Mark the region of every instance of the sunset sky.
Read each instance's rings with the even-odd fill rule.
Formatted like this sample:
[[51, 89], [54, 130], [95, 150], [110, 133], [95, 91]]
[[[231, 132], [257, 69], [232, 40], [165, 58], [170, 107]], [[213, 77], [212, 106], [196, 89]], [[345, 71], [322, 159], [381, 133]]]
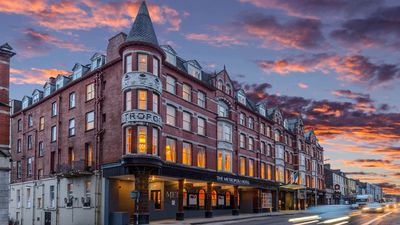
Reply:
[[[225, 65], [232, 79], [246, 90], [253, 100], [268, 99], [268, 106], [279, 105], [286, 114], [302, 115], [308, 128], [314, 128], [319, 139], [325, 150], [325, 157], [333, 167], [349, 173], [352, 177], [373, 183], [382, 183], [386, 192], [400, 194], [400, 52], [400, 5], [399, 1], [367, 0], [338, 0], [334, 1], [300, 0], [292, 1], [270, 0], [168, 0], [147, 2], [160, 44], [170, 44], [184, 59], [197, 59], [206, 71], [219, 71]], [[95, 52], [105, 53], [108, 39], [119, 32], [128, 32], [138, 9], [139, 1], [123, 1], [103, 2], [95, 0], [57, 1], [35, 0], [1, 0], [0, 5], [0, 44], [8, 42], [18, 54], [13, 59], [11, 67], [11, 98], [21, 99], [25, 95], [30, 95], [35, 88], [41, 88], [48, 77], [69, 73], [76, 62], [87, 63]]]

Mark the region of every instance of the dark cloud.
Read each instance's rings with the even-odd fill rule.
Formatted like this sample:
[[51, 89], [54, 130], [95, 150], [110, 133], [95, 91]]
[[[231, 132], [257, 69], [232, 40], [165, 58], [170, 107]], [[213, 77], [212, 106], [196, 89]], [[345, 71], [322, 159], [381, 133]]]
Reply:
[[357, 102], [362, 103], [369, 103], [373, 102], [369, 94], [358, 93], [347, 89], [348, 90], [336, 90], [332, 92], [333, 95], [338, 97], [347, 99], [354, 100]]
[[331, 36], [347, 47], [360, 49], [368, 47], [386, 47], [391, 48], [396, 47], [400, 47], [400, 6], [393, 7], [386, 7], [377, 9], [375, 12], [364, 18], [351, 19], [344, 22], [339, 29], [332, 31]]
[[250, 2], [258, 7], [265, 8], [273, 8], [283, 10], [288, 14], [293, 16], [311, 18], [328, 18], [337, 17], [341, 15], [346, 16], [350, 16], [361, 15], [374, 9], [381, 5], [385, 1], [377, 0], [337, 0], [333, 1], [329, 0], [295, 0], [297, 1], [289, 0], [239, 0], [242, 2]]
[[361, 55], [357, 55], [341, 56], [337, 54], [319, 53], [321, 54], [310, 54], [294, 56], [275, 60], [260, 60], [256, 61], [257, 64], [264, 72], [269, 73], [273, 72], [283, 75], [290, 73], [300, 73], [319, 72], [326, 73], [335, 72], [338, 74], [337, 79], [345, 81], [369, 86], [370, 87], [378, 87], [382, 85], [387, 85], [392, 84], [391, 81], [395, 81], [400, 79], [400, 67], [394, 64], [390, 64], [378, 62], [372, 62], [368, 57]]
[[256, 37], [262, 40], [262, 46], [272, 48], [276, 47], [281, 48], [291, 48], [307, 50], [308, 49], [318, 49], [322, 48], [327, 44], [321, 30], [321, 22], [316, 19], [297, 18], [285, 23], [280, 22], [273, 16], [253, 12], [251, 13], [242, 13], [236, 24], [237, 27], [244, 30], [249, 35], [252, 37]]

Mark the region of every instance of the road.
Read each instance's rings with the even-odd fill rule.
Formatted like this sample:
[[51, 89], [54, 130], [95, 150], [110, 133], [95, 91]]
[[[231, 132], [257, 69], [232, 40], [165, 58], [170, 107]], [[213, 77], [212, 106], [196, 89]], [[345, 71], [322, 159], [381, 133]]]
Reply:
[[274, 216], [244, 220], [235, 222], [220, 223], [220, 224], [247, 225], [269, 225], [267, 224], [276, 225], [331, 225], [400, 225], [400, 209], [388, 209], [383, 213], [363, 213], [359, 210], [353, 210], [349, 209], [349, 206], [343, 206], [339, 205], [337, 206], [321, 206], [307, 210], [302, 214], [282, 216]]

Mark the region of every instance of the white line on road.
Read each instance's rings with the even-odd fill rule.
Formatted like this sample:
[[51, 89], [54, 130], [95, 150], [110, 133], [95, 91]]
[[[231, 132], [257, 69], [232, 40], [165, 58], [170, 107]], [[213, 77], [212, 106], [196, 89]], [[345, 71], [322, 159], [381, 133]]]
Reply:
[[333, 225], [343, 225], [349, 223], [349, 221], [343, 221], [343, 222], [335, 224]]
[[366, 223], [362, 224], [363, 225], [369, 225], [382, 218], [386, 216], [391, 214], [392, 213], [394, 212], [389, 212], [383, 215], [379, 216], [376, 218]]
[[310, 221], [301, 223], [293, 224], [296, 225], [304, 225], [314, 223], [319, 222], [319, 220], [312, 220], [314, 221]]

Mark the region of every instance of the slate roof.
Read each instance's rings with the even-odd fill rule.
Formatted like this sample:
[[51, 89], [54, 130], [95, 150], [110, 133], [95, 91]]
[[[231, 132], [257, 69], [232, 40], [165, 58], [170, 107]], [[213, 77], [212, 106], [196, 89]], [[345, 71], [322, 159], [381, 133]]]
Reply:
[[143, 1], [130, 31], [125, 41], [125, 42], [136, 41], [148, 43], [158, 46], [158, 42], [153, 26], [145, 1]]

